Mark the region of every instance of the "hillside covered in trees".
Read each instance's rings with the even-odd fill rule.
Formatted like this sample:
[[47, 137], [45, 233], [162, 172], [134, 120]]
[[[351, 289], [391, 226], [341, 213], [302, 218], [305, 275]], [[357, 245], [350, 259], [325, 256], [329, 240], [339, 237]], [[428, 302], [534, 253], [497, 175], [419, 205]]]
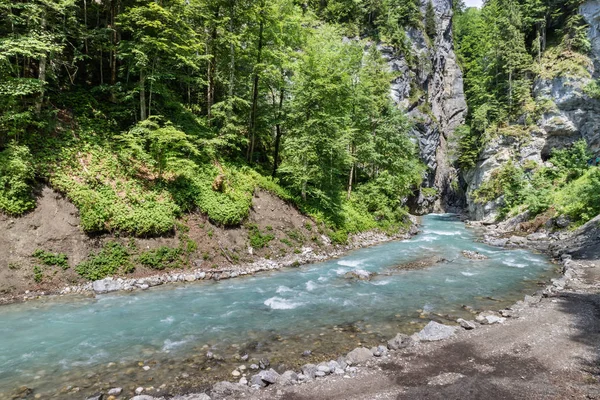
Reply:
[[217, 224], [236, 225], [246, 218], [256, 186], [271, 190], [340, 233], [342, 242], [348, 232], [378, 227], [393, 228], [404, 222], [403, 201], [420, 182], [423, 170], [408, 135], [409, 121], [389, 98], [389, 82], [393, 77], [373, 41], [390, 42], [400, 51], [405, 41], [403, 27], [412, 25], [422, 27], [425, 22], [416, 2], [387, 1], [369, 5], [353, 2], [242, 1], [165, 0], [157, 1], [112, 0], [2, 1], [0, 27], [0, 211], [17, 216], [34, 208], [36, 183], [46, 182], [66, 195], [79, 208], [83, 229], [88, 232], [114, 231], [138, 235], [159, 235], [172, 230], [179, 215], [198, 208]]

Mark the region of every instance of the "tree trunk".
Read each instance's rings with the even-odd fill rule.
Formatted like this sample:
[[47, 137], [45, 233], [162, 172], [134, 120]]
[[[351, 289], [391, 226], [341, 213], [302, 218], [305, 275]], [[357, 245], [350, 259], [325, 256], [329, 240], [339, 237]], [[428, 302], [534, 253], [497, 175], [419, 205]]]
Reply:
[[216, 22], [219, 17], [219, 8], [217, 5], [214, 15], [212, 30], [207, 45], [207, 55], [212, 56], [208, 59], [207, 76], [207, 98], [206, 96], [207, 118], [210, 126], [212, 115], [212, 107], [214, 103], [215, 87], [215, 83], [216, 57], [215, 44], [217, 37], [217, 31]]
[[[229, 24], [230, 42], [230, 66], [229, 89], [229, 100], [231, 101], [233, 97], [234, 91], [235, 67], [235, 47], [233, 38], [234, 30], [235, 0], [230, 0], [230, 20]], [[231, 105], [228, 110], [228, 118], [231, 119], [231, 114], [233, 110], [233, 106]]]
[[147, 117], [146, 106], [145, 83], [146, 77], [143, 70], [140, 73], [139, 89], [140, 93], [139, 98], [140, 96], [140, 120], [142, 121], [146, 120]]
[[352, 163], [351, 169], [349, 174], [349, 178], [347, 194], [347, 199], [349, 200], [351, 197], [353, 180], [355, 165], [355, 163]]
[[[40, 115], [42, 109], [44, 98], [46, 78], [47, 55], [45, 51], [40, 58], [39, 65], [38, 74], [38, 78], [42, 85], [42, 88], [37, 100], [35, 109], [38, 116]], [[41, 23], [41, 31], [43, 32], [45, 31], [47, 22], [46, 18], [45, 11], [43, 12]]]
[[280, 118], [281, 117], [284, 98], [284, 90], [283, 87], [280, 92], [278, 111], [278, 120], [276, 126], [276, 132], [275, 145], [273, 159], [273, 166], [272, 177], [275, 178], [278, 166], [278, 162], [280, 147], [280, 143], [282, 135], [282, 132]]
[[[256, 129], [256, 120], [259, 86], [259, 75], [256, 67], [255, 66], [253, 84], [252, 103], [250, 119], [250, 140], [247, 157], [248, 161], [252, 164], [252, 161], [255, 143]], [[256, 66], [259, 66], [261, 62], [263, 42], [264, 21], [262, 17], [263, 9], [261, 9], [261, 17], [259, 31], [257, 61]], [[264, 9], [264, 1], [262, 6]]]

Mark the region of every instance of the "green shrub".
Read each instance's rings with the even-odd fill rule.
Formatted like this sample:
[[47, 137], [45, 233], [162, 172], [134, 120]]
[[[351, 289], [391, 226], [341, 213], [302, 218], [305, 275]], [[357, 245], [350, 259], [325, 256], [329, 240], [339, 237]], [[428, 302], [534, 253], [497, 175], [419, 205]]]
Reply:
[[102, 279], [108, 276], [121, 272], [128, 273], [133, 271], [134, 267], [129, 258], [130, 254], [127, 248], [116, 242], [111, 241], [106, 243], [103, 249], [98, 253], [89, 257], [87, 261], [83, 262], [76, 267], [76, 271], [82, 276], [90, 280], [95, 280]]
[[31, 255], [41, 261], [44, 264], [50, 266], [58, 266], [65, 270], [69, 268], [66, 254], [62, 253], [53, 253], [45, 251], [41, 249], [38, 249]]
[[575, 222], [584, 223], [600, 214], [600, 168], [591, 168], [588, 172], [578, 179], [567, 185], [557, 194], [556, 199], [559, 207], [559, 212], [569, 215]]
[[10, 143], [5, 150], [0, 152], [0, 211], [13, 215], [20, 215], [27, 211], [35, 208], [35, 200], [32, 195], [31, 185], [34, 179], [34, 170], [31, 153], [26, 146], [20, 146], [14, 143]]
[[247, 224], [246, 227], [249, 232], [249, 239], [251, 247], [258, 249], [262, 248], [268, 245], [270, 241], [274, 240], [274, 235], [270, 233], [265, 234], [261, 232], [256, 224]]
[[150, 268], [160, 270], [170, 267], [178, 267], [181, 262], [181, 249], [177, 248], [170, 248], [166, 246], [162, 246], [154, 250], [145, 251], [138, 257], [137, 261], [143, 265]]
[[34, 281], [37, 283], [41, 283], [43, 279], [43, 274], [42, 269], [40, 266], [36, 265], [33, 268], [34, 277]]

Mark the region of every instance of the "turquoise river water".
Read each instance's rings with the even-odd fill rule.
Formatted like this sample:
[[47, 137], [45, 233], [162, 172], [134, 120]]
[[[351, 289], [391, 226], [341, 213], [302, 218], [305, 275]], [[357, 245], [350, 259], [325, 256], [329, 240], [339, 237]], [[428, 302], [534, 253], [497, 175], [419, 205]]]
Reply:
[[[146, 291], [102, 295], [95, 298], [53, 298], [0, 307], [0, 399], [27, 393], [43, 398], [78, 398], [116, 386], [122, 387], [128, 395], [138, 386], [148, 387], [147, 394], [164, 394], [199, 389], [217, 379], [228, 378], [235, 366], [248, 365], [264, 357], [271, 359], [271, 365], [292, 368], [307, 362], [331, 358], [357, 346], [380, 344], [397, 332], [414, 332], [431, 319], [448, 322], [460, 317], [472, 318], [469, 310], [499, 309], [534, 291], [557, 272], [544, 256], [527, 251], [499, 249], [476, 242], [476, 234], [451, 214], [424, 216], [420, 233], [412, 238], [354, 251], [338, 259], [244, 278], [182, 285], [168, 285]], [[421, 270], [394, 270], [393, 266], [430, 256], [442, 257], [449, 260]], [[345, 272], [362, 269], [379, 274], [369, 282], [344, 279]], [[482, 261], [469, 260], [461, 255], [461, 250], [475, 250], [490, 258]], [[314, 352], [310, 357], [299, 357], [307, 348]], [[251, 358], [244, 362], [238, 358], [246, 354]], [[217, 357], [206, 357], [209, 350]]]

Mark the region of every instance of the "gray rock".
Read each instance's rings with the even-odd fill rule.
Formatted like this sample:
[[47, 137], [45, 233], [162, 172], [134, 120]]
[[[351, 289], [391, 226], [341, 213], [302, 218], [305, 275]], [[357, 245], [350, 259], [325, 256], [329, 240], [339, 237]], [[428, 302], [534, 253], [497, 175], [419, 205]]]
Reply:
[[95, 281], [92, 283], [92, 287], [95, 293], [101, 294], [106, 293], [122, 290], [123, 286], [123, 283], [110, 277], [100, 280]]
[[457, 321], [461, 327], [467, 330], [471, 330], [476, 328], [478, 326], [472, 321], [468, 321], [462, 318], [458, 318]]
[[270, 362], [269, 359], [265, 358], [263, 358], [259, 360], [259, 364], [260, 369], [265, 369], [269, 367], [270, 366]]
[[342, 369], [341, 365], [336, 361], [332, 360], [327, 363], [328, 368], [329, 366], [330, 372], [332, 372], [336, 369]]
[[152, 396], [146, 395], [137, 395], [130, 399], [133, 400], [156, 400], [156, 398]]
[[347, 354], [346, 358], [346, 362], [351, 365], [361, 364], [367, 361], [373, 357], [372, 353], [368, 348], [360, 347], [353, 350]]
[[211, 400], [210, 396], [204, 393], [198, 393], [196, 394], [191, 394], [180, 396], [176, 396], [171, 399], [172, 400]]
[[483, 325], [490, 325], [500, 323], [504, 323], [506, 319], [507, 318], [497, 316], [492, 314], [484, 313], [482, 313], [476, 317], [476, 321], [482, 324]]
[[364, 270], [357, 269], [359, 270], [354, 270], [349, 272], [345, 274], [345, 278], [349, 279], [366, 280], [366, 281], [370, 280], [373, 275], [374, 274], [368, 271]]
[[302, 374], [308, 379], [313, 379], [315, 378], [315, 374], [317, 371], [317, 366], [313, 364], [306, 364], [302, 366], [301, 371], [302, 369]]
[[226, 381], [222, 381], [215, 384], [212, 388], [211, 394], [211, 398], [220, 399], [229, 396], [239, 396], [244, 394], [248, 392], [248, 387]]
[[508, 241], [508, 239], [502, 238], [490, 238], [486, 240], [486, 243], [492, 246], [499, 247], [505, 247]]
[[330, 368], [326, 363], [322, 363], [317, 366], [317, 371], [323, 372], [323, 373], [327, 374], [331, 373], [331, 369]]
[[258, 370], [259, 368], [260, 367], [256, 364], [251, 364], [250, 367], [250, 369], [254, 370]]
[[417, 335], [418, 339], [422, 341], [437, 341], [446, 339], [454, 335], [456, 330], [456, 327], [449, 326], [438, 323], [434, 321], [430, 321]]
[[568, 216], [561, 215], [555, 219], [555, 222], [556, 226], [562, 229], [567, 228], [571, 223], [571, 222]]
[[257, 375], [260, 376], [263, 381], [268, 384], [272, 384], [276, 383], [280, 375], [273, 369], [271, 368], [272, 369], [260, 371]]
[[408, 347], [413, 344], [413, 342], [412, 338], [407, 335], [400, 333], [398, 333], [394, 338], [390, 339], [387, 343], [388, 349], [392, 350], [396, 350]]
[[299, 380], [298, 375], [293, 371], [289, 370], [287, 371], [286, 371], [278, 377], [277, 384], [285, 386], [288, 385], [292, 385], [298, 381]]
[[537, 232], [527, 235], [527, 239], [531, 241], [538, 241], [542, 240], [547, 239], [548, 235], [546, 233], [542, 232]]
[[534, 304], [536, 304], [540, 302], [542, 298], [542, 296], [532, 296], [526, 295], [524, 298], [524, 302], [531, 305]]
[[518, 236], [514, 236], [513, 234], [508, 240], [509, 243], [516, 245], [524, 245], [527, 243], [527, 239], [524, 237]]
[[310, 350], [305, 350], [302, 354], [303, 357], [307, 357], [311, 355], [312, 353], [312, 351]]
[[87, 400], [102, 400], [103, 396], [103, 394], [95, 394], [91, 396], [86, 399]]
[[119, 387], [118, 388], [114, 388], [110, 389], [107, 393], [109, 396], [118, 396], [122, 393], [123, 389]]
[[315, 373], [315, 377], [323, 377], [327, 375], [327, 373], [323, 371], [317, 370]]
[[465, 250], [464, 250], [461, 252], [464, 257], [473, 260], [484, 260], [488, 259], [488, 257], [475, 251]]
[[249, 382], [250, 386], [266, 387], [267, 385], [267, 383], [263, 381], [262, 377], [258, 374], [256, 374], [251, 377]]
[[339, 358], [338, 356], [337, 363], [339, 364], [340, 368], [345, 369], [348, 365], [346, 361], [345, 357], [341, 356]]

